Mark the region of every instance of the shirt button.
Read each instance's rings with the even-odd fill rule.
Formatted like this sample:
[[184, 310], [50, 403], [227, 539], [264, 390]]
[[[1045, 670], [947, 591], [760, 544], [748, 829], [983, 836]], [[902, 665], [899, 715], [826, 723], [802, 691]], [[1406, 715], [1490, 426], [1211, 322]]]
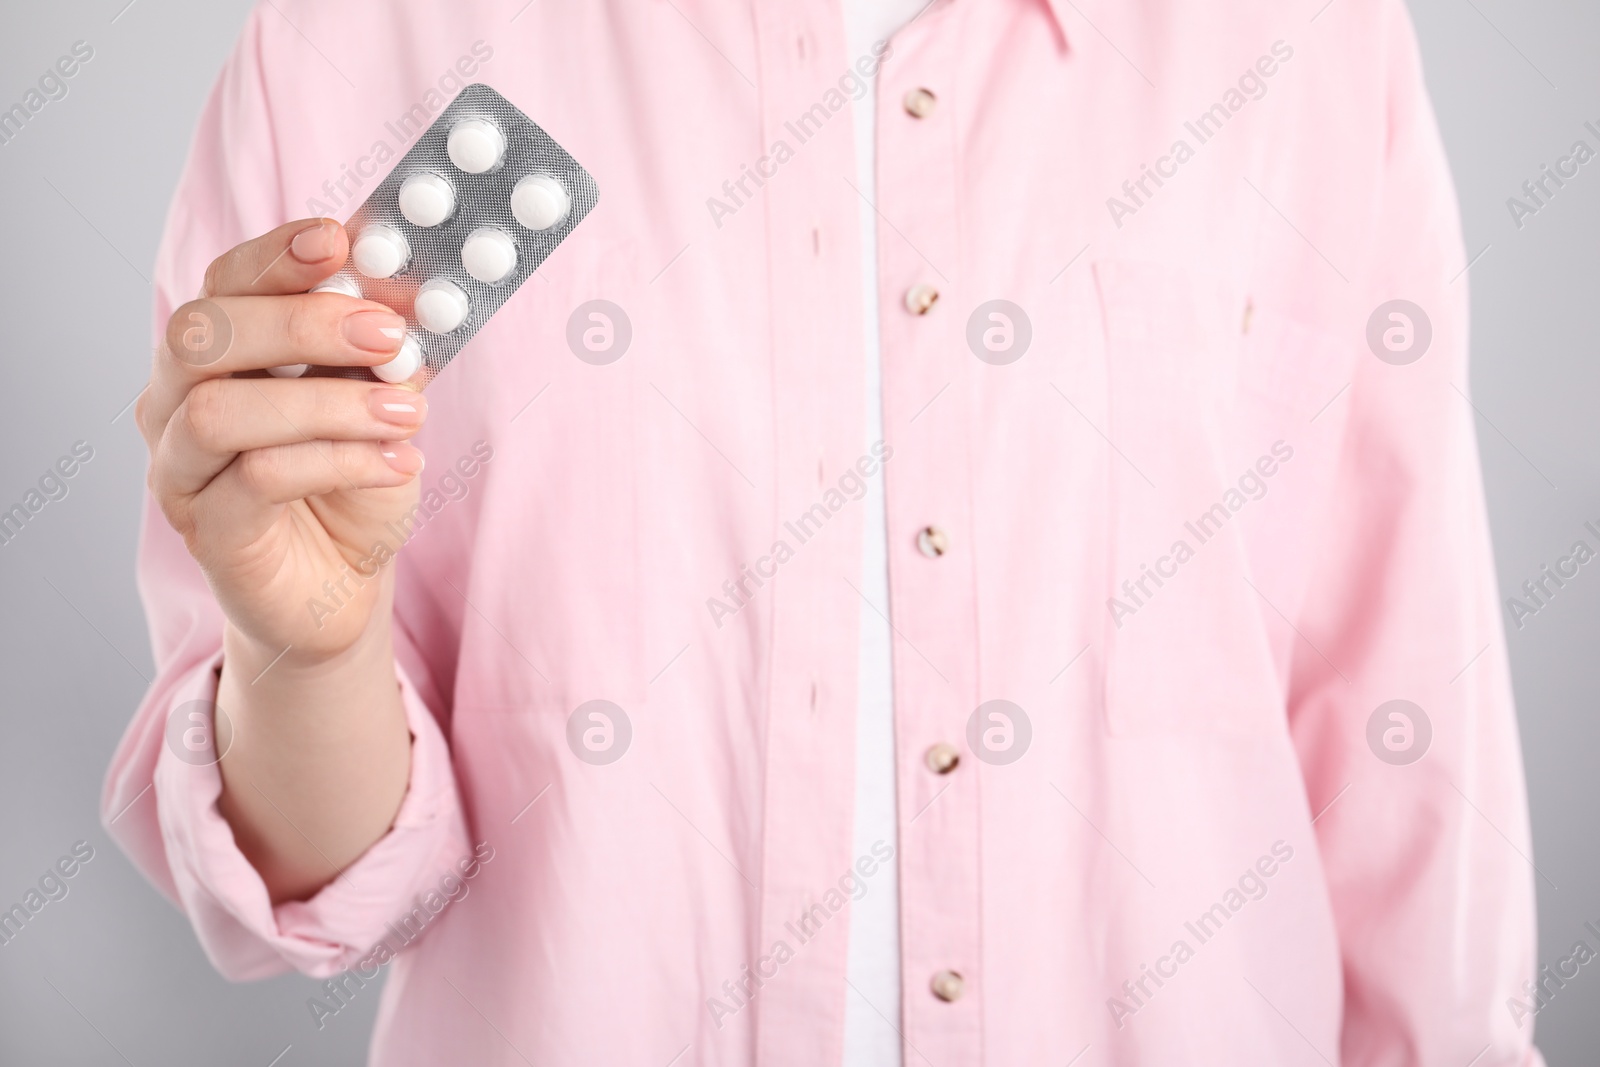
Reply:
[[930, 984], [933, 994], [941, 1000], [947, 1002], [953, 1002], [959, 999], [964, 991], [964, 979], [959, 973], [952, 970], [944, 970], [935, 974]]
[[948, 774], [956, 768], [959, 762], [959, 753], [951, 744], [940, 742], [930, 747], [927, 751], [925, 757], [927, 765], [933, 772], [942, 775]]
[[903, 103], [905, 110], [914, 117], [920, 119], [927, 117], [933, 111], [937, 97], [928, 89], [919, 87], [909, 91], [904, 98]]
[[922, 554], [930, 558], [936, 558], [945, 554], [949, 548], [949, 539], [947, 534], [940, 528], [933, 526], [927, 526], [917, 534], [917, 545]]
[[939, 299], [939, 292], [931, 286], [924, 284], [918, 284], [908, 289], [905, 295], [905, 304], [908, 310], [917, 315], [924, 315], [928, 313]]

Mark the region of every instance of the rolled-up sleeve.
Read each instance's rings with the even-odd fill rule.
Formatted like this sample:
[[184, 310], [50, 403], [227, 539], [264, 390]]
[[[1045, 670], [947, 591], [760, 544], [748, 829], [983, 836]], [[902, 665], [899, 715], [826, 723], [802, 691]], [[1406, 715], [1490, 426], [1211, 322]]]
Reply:
[[[436, 888], [471, 851], [451, 769], [448, 747], [439, 725], [402, 669], [398, 680], [412, 738], [412, 765], [407, 791], [390, 831], [309, 900], [272, 904], [265, 883], [234, 842], [233, 833], [216, 806], [223, 787], [211, 743], [215, 731], [201, 727], [206, 741], [196, 754], [176, 740], [192, 724], [187, 709], [213, 706], [220, 653], [162, 679], [144, 704], [115, 759], [105, 793], [104, 818], [113, 837], [187, 913], [211, 962], [225, 975], [238, 981], [263, 977], [291, 967], [321, 977], [351, 968], [385, 936], [385, 926], [410, 910], [416, 897]], [[179, 725], [168, 729], [174, 713]]]
[[1411, 301], [1414, 330], [1431, 322], [1431, 344], [1416, 361], [1377, 359], [1362, 341], [1349, 394], [1349, 419], [1312, 588], [1299, 618], [1292, 715], [1338, 930], [1344, 967], [1345, 1012], [1340, 1062], [1355, 1067], [1405, 1063], [1525, 1067], [1543, 1063], [1532, 1044], [1532, 998], [1524, 991], [1535, 967], [1535, 879], [1520, 752], [1467, 379], [1468, 300], [1456, 198], [1421, 74], [1417, 45], [1403, 5], [1389, 2], [1382, 48], [1388, 82], [1387, 151], [1362, 314], [1395, 300]]
[[[251, 979], [294, 968], [320, 976], [336, 973], [354, 964], [382, 939], [385, 926], [411, 910], [416, 895], [436, 888], [471, 852], [428, 661], [397, 631], [397, 658], [413, 668], [396, 672], [413, 740], [409, 788], [390, 831], [310, 900], [272, 905], [265, 884], [238, 847], [216, 804], [223, 785], [210, 743], [224, 619], [200, 571], [156, 506], [146, 498], [137, 571], [159, 672], [111, 761], [102, 796], [102, 822], [147, 878], [188, 914], [211, 961], [230, 979]], [[156, 267], [154, 344], [173, 309], [197, 293], [207, 265], [220, 253], [299, 214], [283, 202], [272, 107], [263, 79], [261, 10], [251, 16], [205, 107], [172, 205]]]

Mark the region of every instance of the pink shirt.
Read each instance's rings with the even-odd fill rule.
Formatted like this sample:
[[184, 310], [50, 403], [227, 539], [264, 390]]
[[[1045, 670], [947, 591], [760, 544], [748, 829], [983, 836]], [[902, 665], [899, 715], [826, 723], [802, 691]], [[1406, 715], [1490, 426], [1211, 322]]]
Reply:
[[[397, 566], [401, 683], [415, 736], [410, 790], [392, 832], [311, 901], [273, 906], [214, 808], [220, 778], [163, 743], [169, 713], [213, 693], [221, 615], [177, 536], [147, 509], [140, 573], [161, 673], [117, 753], [103, 798], [110, 831], [187, 913], [214, 964], [231, 978], [357, 970], [323, 994], [325, 1019], [395, 948], [372, 1063], [826, 1065], [840, 1058], [850, 907], [891, 862], [899, 873], [904, 1061], [944, 1065], [1539, 1064], [1531, 1045], [1535, 872], [1466, 382], [1467, 281], [1457, 211], [1409, 23], [1398, 0], [1341, 0], [1309, 24], [1270, 5], [1078, 0], [942, 0], [896, 36], [878, 75], [876, 193], [885, 447], [864, 451], [857, 196], [848, 97], [855, 85], [838, 5], [792, 1], [591, 4], [278, 4], [257, 9], [204, 114], [160, 257], [157, 320], [196, 291], [205, 263], [236, 242], [308, 213], [347, 214], [463, 80], [486, 80], [527, 111], [598, 178], [601, 206], [431, 388], [424, 507]], [[885, 479], [892, 619], [899, 846], [856, 855], [852, 842], [863, 484]], [[1399, 357], [1367, 336], [1374, 308], [1400, 298], [1422, 308], [1432, 333], [1421, 359]], [[609, 354], [568, 347], [598, 298], [625, 309]]]

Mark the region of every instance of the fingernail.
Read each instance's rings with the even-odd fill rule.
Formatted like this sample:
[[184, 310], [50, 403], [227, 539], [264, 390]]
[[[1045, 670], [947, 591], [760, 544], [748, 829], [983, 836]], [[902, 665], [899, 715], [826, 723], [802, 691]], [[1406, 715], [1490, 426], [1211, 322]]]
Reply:
[[390, 466], [398, 472], [409, 475], [419, 473], [425, 465], [423, 454], [413, 446], [404, 442], [380, 442], [380, 450], [383, 457]]
[[355, 347], [371, 352], [390, 353], [399, 350], [405, 331], [405, 320], [393, 312], [371, 311], [362, 311], [346, 317], [343, 323], [343, 334], [347, 341]]
[[291, 254], [300, 262], [310, 264], [319, 263], [331, 257], [335, 251], [334, 226], [327, 223], [320, 223], [299, 233], [292, 239], [290, 247]]
[[404, 389], [377, 388], [368, 393], [368, 406], [374, 417], [392, 424], [409, 427], [420, 425], [424, 420], [426, 413], [426, 402], [420, 393]]

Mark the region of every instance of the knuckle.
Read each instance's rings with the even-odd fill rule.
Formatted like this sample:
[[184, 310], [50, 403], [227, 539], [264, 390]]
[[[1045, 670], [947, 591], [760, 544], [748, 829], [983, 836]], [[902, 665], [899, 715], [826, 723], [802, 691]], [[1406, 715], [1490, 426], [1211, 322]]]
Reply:
[[281, 446], [253, 450], [240, 454], [236, 461], [240, 483], [247, 492], [255, 496], [269, 496], [281, 485], [288, 472], [289, 464], [289, 451]]
[[182, 426], [188, 437], [199, 446], [208, 450], [215, 450], [220, 443], [225, 427], [229, 426], [231, 399], [225, 382], [220, 379], [208, 379], [195, 385], [186, 396], [181, 407]]
[[216, 296], [221, 290], [231, 252], [215, 258], [204, 270], [201, 291], [203, 297]]
[[318, 439], [336, 432], [339, 420], [336, 408], [330, 403], [326, 386], [319, 379], [293, 379], [296, 389], [283, 391], [288, 395], [276, 405], [302, 438]]
[[162, 473], [157, 464], [152, 463], [147, 472], [146, 481], [148, 490], [171, 528], [181, 536], [188, 545], [192, 541], [194, 530], [193, 511], [189, 500], [181, 495], [168, 491]]
[[289, 355], [302, 356], [314, 356], [330, 348], [328, 337], [333, 327], [325, 301], [315, 301], [296, 296], [283, 300], [281, 321], [282, 340]]
[[329, 456], [330, 460], [337, 469], [344, 472], [355, 473], [361, 472], [376, 457], [378, 446], [375, 442], [338, 440], [332, 442]]
[[241, 487], [248, 493], [254, 496], [263, 495], [270, 486], [271, 470], [275, 465], [266, 456], [266, 450], [260, 449], [240, 454], [234, 462]]
[[310, 425], [328, 428], [330, 437], [361, 423], [365, 414], [363, 396], [350, 386], [357, 384], [344, 379], [328, 377], [306, 380], [312, 387], [306, 394], [305, 417]]
[[206, 297], [215, 296], [225, 291], [229, 284], [229, 279], [238, 272], [238, 268], [243, 256], [243, 246], [235, 246], [214, 259], [207, 267], [203, 276], [202, 295]]

